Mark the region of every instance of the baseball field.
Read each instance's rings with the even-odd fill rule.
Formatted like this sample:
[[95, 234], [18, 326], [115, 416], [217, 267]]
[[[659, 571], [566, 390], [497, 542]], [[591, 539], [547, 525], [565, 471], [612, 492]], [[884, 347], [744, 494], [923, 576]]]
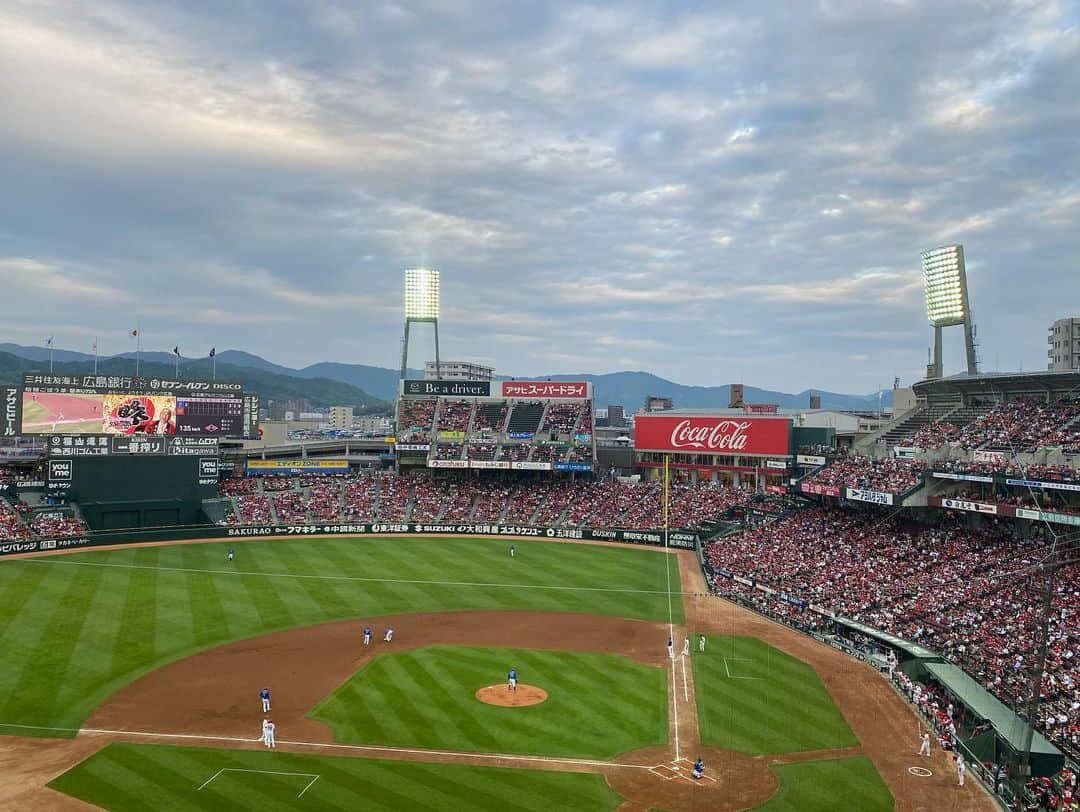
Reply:
[[[944, 757], [927, 778], [913, 775], [916, 720], [883, 679], [847, 656], [706, 594], [693, 553], [518, 539], [511, 559], [506, 539], [398, 538], [311, 538], [149, 546], [2, 561], [0, 568], [0, 770], [11, 779], [0, 789], [0, 807], [30, 809], [145, 808], [192, 809], [857, 809], [930, 808], [946, 798], [950, 809], [989, 808], [977, 789], [953, 787]], [[278, 747], [269, 752], [260, 741], [260, 688], [271, 689]], [[544, 699], [514, 708], [505, 683], [510, 667]], [[697, 757], [706, 762], [703, 779], [688, 777]], [[370, 646], [361, 644], [365, 625], [376, 632]]]

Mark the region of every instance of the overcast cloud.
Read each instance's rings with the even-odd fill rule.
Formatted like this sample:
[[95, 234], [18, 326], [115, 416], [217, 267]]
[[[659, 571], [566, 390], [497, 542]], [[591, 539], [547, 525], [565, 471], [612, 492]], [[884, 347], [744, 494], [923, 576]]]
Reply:
[[[811, 387], [858, 392], [921, 376], [931, 335], [923, 309], [918, 251], [947, 242], [964, 242], [984, 369], [1046, 368], [1046, 328], [1054, 318], [1080, 314], [1080, 31], [1077, 4], [1046, 2], [865, 2], [577, 5], [456, 2], [373, 4], [350, 2], [7, 2], [0, 9], [0, 281], [6, 293], [3, 340], [88, 350], [96, 335], [104, 353], [129, 350], [125, 332], [140, 323], [147, 347], [204, 354], [210, 346], [246, 349], [290, 366], [328, 360], [395, 366], [400, 348], [402, 268], [426, 262], [443, 270], [443, 355], [487, 361], [509, 375], [644, 369], [692, 385], [744, 382], [791, 391]], [[953, 334], [946, 357], [952, 372], [962, 365], [961, 337]]]

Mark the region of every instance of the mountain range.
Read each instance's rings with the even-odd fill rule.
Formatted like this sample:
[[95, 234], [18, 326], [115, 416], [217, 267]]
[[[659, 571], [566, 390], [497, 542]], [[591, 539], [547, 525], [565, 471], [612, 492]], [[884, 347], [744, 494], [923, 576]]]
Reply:
[[[351, 405], [366, 412], [377, 412], [389, 409], [399, 387], [399, 370], [360, 364], [321, 362], [297, 369], [277, 364], [242, 350], [226, 350], [216, 354], [218, 376], [223, 379], [244, 381], [246, 390], [260, 394], [262, 401], [307, 398], [313, 406]], [[622, 371], [602, 374], [547, 374], [516, 376], [525, 379], [541, 379], [587, 381], [593, 384], [596, 405], [621, 404], [630, 412], [638, 410], [648, 396], [671, 397], [676, 408], [723, 408], [729, 404], [730, 385], [692, 386], [675, 383], [645, 371]], [[785, 393], [746, 385], [743, 390], [745, 402], [777, 404], [780, 408], [808, 408], [811, 394], [821, 396], [822, 408], [849, 411], [874, 411], [892, 404], [892, 392], [887, 390], [864, 395], [808, 390], [796, 393]], [[49, 360], [50, 349], [0, 343], [0, 383], [17, 383], [23, 371], [42, 370]], [[176, 357], [170, 352], [141, 352], [140, 373], [149, 376], [169, 378], [174, 374]], [[58, 348], [52, 351], [55, 371], [86, 374], [92, 369], [93, 355]], [[133, 374], [134, 352], [98, 359], [98, 369], [104, 374]], [[209, 378], [211, 370], [210, 358], [192, 359], [180, 357], [180, 373], [187, 378]], [[409, 370], [409, 377], [422, 377], [420, 370]]]

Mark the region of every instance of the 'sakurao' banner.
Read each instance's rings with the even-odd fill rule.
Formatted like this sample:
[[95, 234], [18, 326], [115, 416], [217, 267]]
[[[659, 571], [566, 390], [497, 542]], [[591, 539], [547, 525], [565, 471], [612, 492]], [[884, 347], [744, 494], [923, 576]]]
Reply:
[[791, 429], [791, 419], [759, 418], [739, 416], [692, 416], [686, 417], [651, 415], [640, 415], [635, 418], [635, 450], [709, 454], [737, 454], [787, 456], [790, 452], [789, 444]]
[[501, 394], [504, 399], [536, 398], [541, 399], [586, 399], [590, 397], [590, 384], [585, 382], [549, 381], [501, 381]]

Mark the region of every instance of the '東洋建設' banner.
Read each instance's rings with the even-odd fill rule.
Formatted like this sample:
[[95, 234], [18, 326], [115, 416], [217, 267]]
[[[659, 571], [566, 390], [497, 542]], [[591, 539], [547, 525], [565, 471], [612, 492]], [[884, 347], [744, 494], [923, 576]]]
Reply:
[[787, 419], [735, 416], [685, 416], [638, 415], [634, 422], [635, 435], [634, 446], [636, 450], [707, 454], [735, 454], [787, 456], [790, 452], [791, 420]]

